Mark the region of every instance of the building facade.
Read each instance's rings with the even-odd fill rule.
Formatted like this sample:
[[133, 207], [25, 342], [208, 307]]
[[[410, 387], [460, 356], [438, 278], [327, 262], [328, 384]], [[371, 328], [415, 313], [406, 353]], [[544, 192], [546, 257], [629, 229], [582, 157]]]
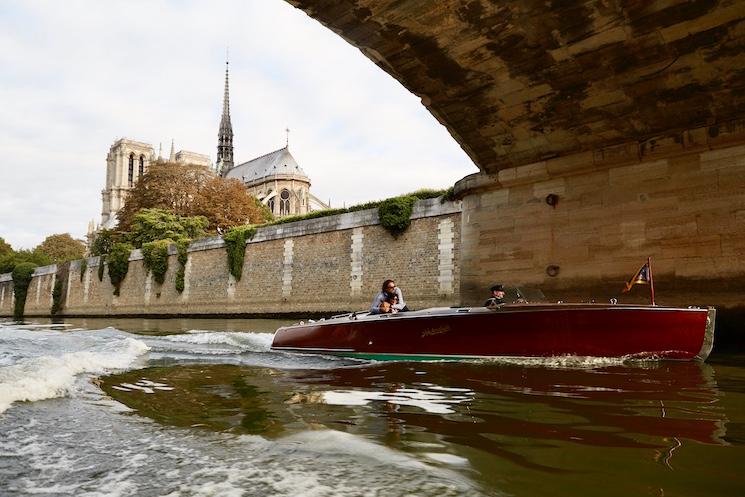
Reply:
[[248, 191], [266, 205], [275, 217], [281, 217], [306, 214], [312, 210], [326, 209], [330, 207], [310, 193], [311, 180], [291, 154], [287, 143], [285, 147], [237, 165], [234, 164], [233, 134], [229, 102], [229, 69], [226, 61], [226, 67], [223, 100], [223, 107], [218, 134], [217, 158], [216, 169], [222, 177], [238, 179], [244, 184]]
[[287, 146], [283, 148], [241, 164], [227, 171], [224, 177], [240, 179], [249, 192], [266, 205], [275, 217], [305, 214], [313, 210], [329, 207], [310, 193], [310, 179], [296, 161]]
[[[106, 185], [102, 193], [102, 215], [100, 224], [96, 227], [89, 224], [89, 232], [102, 228], [112, 228], [117, 224], [116, 214], [124, 205], [129, 191], [133, 188], [137, 181], [148, 169], [151, 163], [156, 160], [163, 160], [160, 151], [157, 158], [152, 144], [123, 138], [122, 138], [113, 143], [107, 155]], [[182, 150], [175, 153], [173, 141], [168, 161], [184, 164], [194, 164], [210, 168], [211, 164], [208, 155]]]

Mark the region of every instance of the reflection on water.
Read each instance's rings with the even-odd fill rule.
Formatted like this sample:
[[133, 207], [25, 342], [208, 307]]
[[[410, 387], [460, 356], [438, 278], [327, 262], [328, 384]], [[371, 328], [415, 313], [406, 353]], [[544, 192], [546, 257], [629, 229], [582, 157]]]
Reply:
[[[670, 470], [694, 456], [705, 446], [725, 446], [726, 418], [711, 365], [695, 363], [658, 363], [635, 366], [622, 365], [592, 369], [558, 369], [484, 363], [381, 363], [362, 366], [317, 370], [287, 370], [221, 365], [185, 366], [139, 370], [104, 378], [103, 389], [112, 396], [141, 414], [164, 424], [254, 434], [277, 439], [308, 430], [333, 429], [375, 440], [384, 445], [439, 463], [476, 469], [489, 481], [495, 467], [509, 467], [518, 475], [540, 474], [563, 478], [597, 470], [594, 452], [626, 468], [658, 466]], [[137, 385], [163, 385], [172, 390], [123, 391], [122, 387]]]

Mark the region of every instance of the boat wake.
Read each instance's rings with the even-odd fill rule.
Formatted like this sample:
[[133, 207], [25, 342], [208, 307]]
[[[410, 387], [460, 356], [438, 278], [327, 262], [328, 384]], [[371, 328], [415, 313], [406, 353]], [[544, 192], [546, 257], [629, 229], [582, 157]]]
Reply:
[[9, 366], [0, 367], [0, 413], [6, 411], [14, 402], [25, 401], [36, 401], [69, 395], [74, 389], [76, 378], [84, 374], [100, 374], [130, 368], [137, 359], [149, 350], [146, 344], [134, 338], [124, 338], [111, 341], [88, 350], [64, 353], [60, 355], [44, 355], [22, 359]]

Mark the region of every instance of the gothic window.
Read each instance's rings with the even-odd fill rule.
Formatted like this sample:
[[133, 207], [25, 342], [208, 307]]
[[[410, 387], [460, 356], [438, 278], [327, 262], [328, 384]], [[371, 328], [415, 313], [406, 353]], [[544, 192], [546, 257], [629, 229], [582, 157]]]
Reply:
[[268, 201], [267, 205], [269, 209], [272, 214], [275, 214], [275, 210], [274, 208], [275, 206], [274, 197]]
[[138, 177], [142, 177], [144, 173], [144, 157], [141, 155], [139, 158], [139, 173]]
[[134, 166], [134, 154], [130, 154], [129, 158], [128, 177], [128, 186], [131, 187], [133, 186]]
[[283, 189], [280, 194], [280, 216], [284, 216], [290, 214], [290, 201], [289, 203], [290, 194], [287, 189]]

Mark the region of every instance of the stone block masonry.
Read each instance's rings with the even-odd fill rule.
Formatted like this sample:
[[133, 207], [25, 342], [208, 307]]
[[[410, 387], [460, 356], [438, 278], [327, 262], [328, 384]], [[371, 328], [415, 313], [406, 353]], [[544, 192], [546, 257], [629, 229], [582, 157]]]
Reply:
[[[551, 300], [578, 301], [618, 299], [622, 303], [648, 303], [649, 289], [637, 286], [630, 294], [620, 294], [625, 282], [650, 256], [653, 260], [656, 300], [661, 305], [713, 305], [719, 308], [745, 308], [745, 146], [733, 141], [745, 142], [745, 131], [736, 136], [708, 135], [706, 143], [690, 143], [684, 137], [668, 147], [665, 154], [643, 146], [625, 162], [619, 162], [616, 155], [608, 162], [606, 152], [554, 158], [538, 164], [501, 171], [497, 177], [478, 174], [463, 179], [456, 185], [455, 192], [463, 196], [462, 240], [459, 278], [461, 302], [465, 305], [483, 303], [484, 289], [497, 282], [540, 287]], [[552, 194], [557, 202], [548, 202]]]
[[[250, 316], [311, 313], [324, 314], [367, 309], [384, 279], [391, 278], [399, 282], [410, 308], [459, 305], [460, 265], [460, 202], [440, 202], [439, 198], [416, 202], [410, 228], [396, 239], [381, 227], [375, 209], [260, 228], [253, 239], [247, 244], [242, 278], [237, 281], [229, 274], [225, 246], [221, 237], [197, 240], [189, 246], [183, 293], [175, 290], [175, 277], [179, 266], [175, 247], [170, 248], [168, 269], [164, 284], [160, 285], [144, 269], [142, 256], [139, 250], [132, 251], [127, 277], [122, 281], [120, 296], [115, 296], [106, 270], [102, 282], [98, 277], [99, 257], [88, 258], [85, 272], [81, 275], [81, 261], [73, 261], [65, 278], [63, 316]], [[26, 316], [49, 316], [51, 307], [53, 287], [58, 270], [57, 265], [36, 269], [29, 290], [26, 307]], [[13, 316], [13, 285], [10, 273], [0, 276], [0, 316]]]

